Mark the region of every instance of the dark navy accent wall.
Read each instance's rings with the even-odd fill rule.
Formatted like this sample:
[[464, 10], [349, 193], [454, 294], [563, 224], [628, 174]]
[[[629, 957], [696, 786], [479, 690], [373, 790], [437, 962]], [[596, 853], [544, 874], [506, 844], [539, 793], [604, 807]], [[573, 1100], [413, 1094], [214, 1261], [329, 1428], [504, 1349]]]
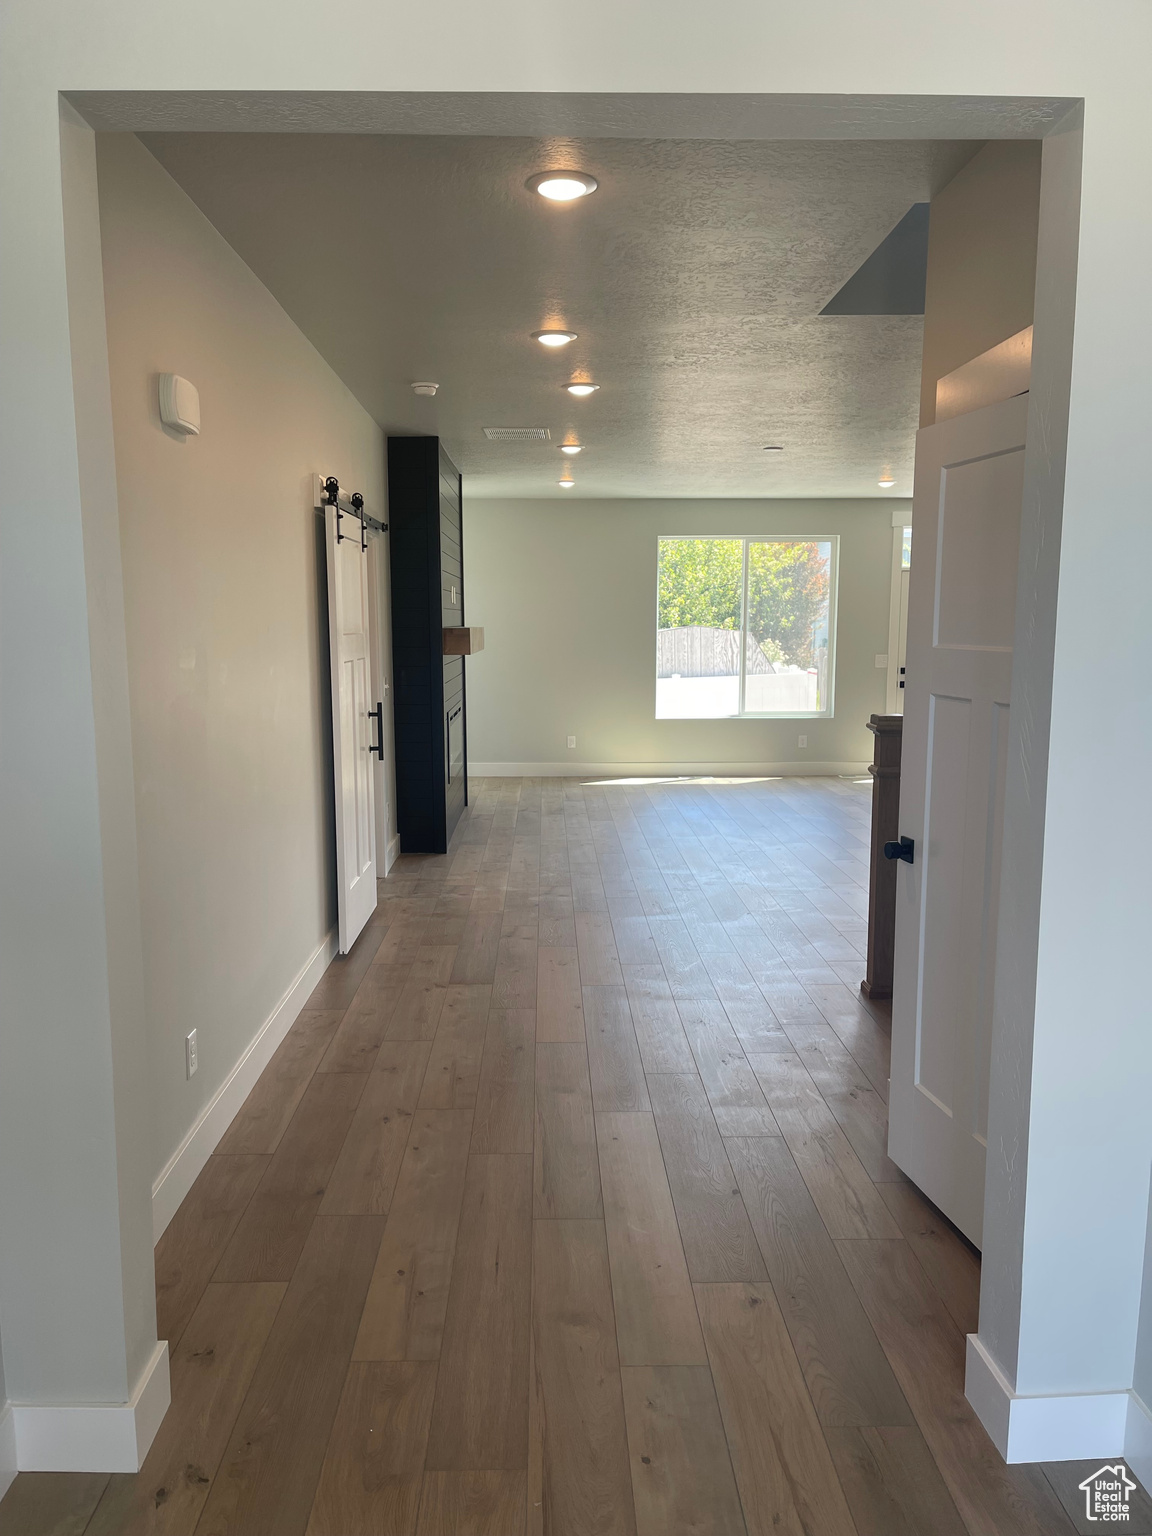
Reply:
[[437, 437], [391, 437], [388, 441], [388, 474], [398, 831], [402, 853], [444, 852], [467, 802], [466, 708], [463, 657], [443, 657], [442, 628], [464, 623], [464, 594], [460, 477]]

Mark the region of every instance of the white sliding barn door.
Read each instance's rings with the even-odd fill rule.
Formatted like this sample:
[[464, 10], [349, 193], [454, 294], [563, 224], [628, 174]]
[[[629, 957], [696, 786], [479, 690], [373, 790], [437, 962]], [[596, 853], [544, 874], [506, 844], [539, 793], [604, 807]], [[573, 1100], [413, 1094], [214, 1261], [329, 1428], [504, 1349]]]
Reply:
[[889, 1153], [894, 1161], [977, 1246], [981, 1244], [995, 948], [1027, 403], [1027, 394], [921, 430], [917, 440], [899, 832], [915, 841], [913, 862], [899, 865], [893, 991]]
[[377, 905], [373, 759], [370, 751], [376, 720], [370, 716], [372, 669], [368, 554], [362, 546], [360, 521], [329, 506], [325, 508], [332, 688], [332, 721], [337, 849], [339, 952], [347, 954]]

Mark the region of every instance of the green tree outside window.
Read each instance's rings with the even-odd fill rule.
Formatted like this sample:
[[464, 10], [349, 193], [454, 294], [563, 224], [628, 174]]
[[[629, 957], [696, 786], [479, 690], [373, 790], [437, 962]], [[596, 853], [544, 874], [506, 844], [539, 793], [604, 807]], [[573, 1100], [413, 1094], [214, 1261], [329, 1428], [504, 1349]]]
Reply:
[[[748, 541], [748, 635], [768, 660], [806, 668], [815, 664], [814, 641], [827, 621], [829, 593], [829, 547], [814, 541]], [[658, 592], [658, 624], [660, 629], [699, 627], [735, 630], [741, 628], [744, 539], [669, 538], [660, 540]]]

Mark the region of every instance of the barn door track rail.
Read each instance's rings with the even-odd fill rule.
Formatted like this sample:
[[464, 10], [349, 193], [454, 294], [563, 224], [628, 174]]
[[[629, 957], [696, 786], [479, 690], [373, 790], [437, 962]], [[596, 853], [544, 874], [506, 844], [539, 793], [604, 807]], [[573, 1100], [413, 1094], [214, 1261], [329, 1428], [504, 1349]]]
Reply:
[[336, 537], [338, 544], [351, 536], [342, 533], [342, 523], [345, 516], [351, 516], [359, 522], [359, 541], [363, 550], [367, 548], [367, 531], [388, 532], [388, 524], [370, 515], [365, 506], [364, 498], [360, 492], [345, 492], [336, 476], [323, 477], [317, 474], [314, 478], [315, 493], [314, 504], [318, 510], [332, 505], [336, 511]]

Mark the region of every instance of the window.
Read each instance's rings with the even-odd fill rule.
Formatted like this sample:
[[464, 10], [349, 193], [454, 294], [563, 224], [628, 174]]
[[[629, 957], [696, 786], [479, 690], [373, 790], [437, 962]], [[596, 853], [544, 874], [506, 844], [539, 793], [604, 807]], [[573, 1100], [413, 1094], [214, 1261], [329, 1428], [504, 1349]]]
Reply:
[[741, 716], [819, 716], [832, 714], [832, 694], [837, 540], [661, 537], [658, 542], [658, 590], [656, 718], [711, 718]]
[[903, 529], [903, 534], [901, 548], [901, 570], [910, 570], [911, 560], [912, 527], [907, 525]]

